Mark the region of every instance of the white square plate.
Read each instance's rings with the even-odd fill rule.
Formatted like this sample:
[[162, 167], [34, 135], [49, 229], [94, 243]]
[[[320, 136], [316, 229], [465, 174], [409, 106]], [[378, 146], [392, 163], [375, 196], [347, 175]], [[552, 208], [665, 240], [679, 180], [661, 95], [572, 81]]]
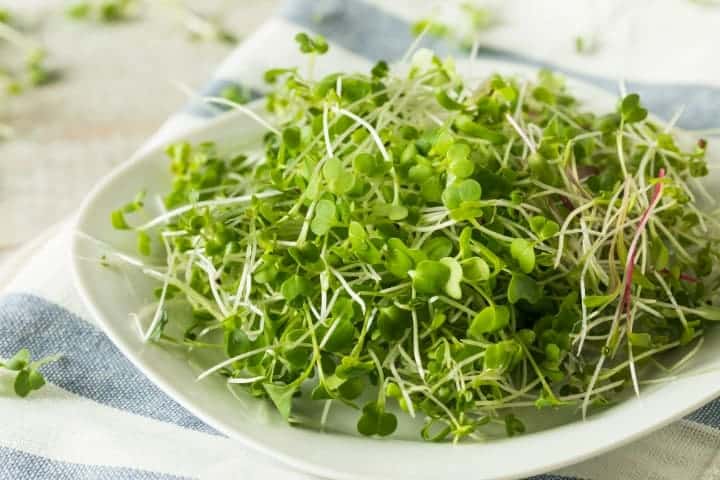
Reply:
[[[197, 416], [220, 431], [304, 471], [335, 479], [385, 479], [414, 480], [448, 478], [497, 479], [531, 475], [559, 468], [617, 447], [683, 416], [720, 394], [720, 331], [709, 332], [700, 351], [677, 381], [645, 387], [640, 398], [631, 398], [582, 422], [575, 411], [572, 422], [549, 428], [567, 414], [543, 410], [533, 416], [536, 432], [512, 438], [493, 439], [483, 443], [425, 443], [406, 429], [387, 439], [366, 438], [348, 433], [356, 418], [355, 414], [340, 410], [329, 419], [335, 433], [288, 426], [268, 402], [248, 397], [239, 400], [232, 397], [219, 377], [196, 382], [197, 370], [190, 367], [183, 353], [142, 342], [128, 314], [137, 311], [152, 301], [152, 282], [141, 274], [130, 269], [122, 273], [86, 259], [100, 257], [108, 249], [82, 235], [76, 235], [72, 250], [75, 282], [88, 308], [112, 340], [136, 366], [168, 394]], [[110, 212], [126, 202], [140, 190], [147, 189], [148, 198], [168, 191], [170, 182], [168, 162], [161, 148], [137, 156], [117, 169], [100, 183], [85, 201], [78, 219], [77, 230], [122, 251], [135, 254], [135, 235], [114, 230], [109, 223]], [[176, 137], [190, 142], [215, 141], [220, 147], [257, 146], [262, 130], [255, 122], [243, 115], [233, 113], [223, 115], [198, 128]], [[607, 111], [615, 109], [616, 99], [606, 92], [582, 83], [568, 81], [571, 91], [583, 100], [589, 109]], [[476, 61], [473, 72], [534, 75], [533, 71], [521, 66], [493, 61]]]

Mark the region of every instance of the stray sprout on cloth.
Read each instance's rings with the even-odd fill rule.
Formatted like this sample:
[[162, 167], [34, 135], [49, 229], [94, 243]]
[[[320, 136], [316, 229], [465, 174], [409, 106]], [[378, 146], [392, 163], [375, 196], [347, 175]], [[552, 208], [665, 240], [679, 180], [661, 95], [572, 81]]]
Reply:
[[[66, 8], [65, 13], [67, 17], [74, 20], [91, 21], [102, 23], [116, 23], [131, 20], [139, 16], [142, 9], [147, 7], [150, 2], [146, 0], [80, 0], [72, 3]], [[204, 41], [218, 41], [233, 44], [237, 42], [236, 36], [224, 29], [218, 20], [202, 14], [191, 8], [182, 0], [164, 0], [160, 3], [171, 9], [192, 39]]]
[[44, 365], [53, 362], [59, 359], [61, 355], [55, 355], [31, 362], [31, 357], [30, 352], [26, 349], [21, 349], [10, 359], [3, 361], [0, 360], [0, 369], [4, 369], [15, 373], [14, 386], [14, 390], [17, 395], [24, 398], [30, 394], [33, 390], [37, 390], [43, 387], [46, 383], [43, 374], [38, 370]]
[[[4, 62], [0, 69], [0, 101], [6, 101], [11, 97], [19, 95], [27, 91], [54, 81], [58, 78], [58, 72], [48, 67], [47, 62], [47, 53], [41, 43], [27, 33], [21, 21], [4, 8], [0, 8], [0, 43], [10, 47], [4, 58]], [[0, 122], [0, 139], [12, 138], [14, 134], [13, 128], [9, 125]]]
[[53, 80], [56, 75], [45, 64], [47, 53], [40, 43], [22, 31], [15, 19], [6, 9], [0, 9], [0, 43], [5, 43], [11, 46], [14, 53], [18, 53], [23, 60], [20, 64], [22, 68], [3, 68], [0, 72], [0, 86], [6, 95], [17, 95], [28, 89], [45, 84]]
[[[718, 290], [718, 216], [699, 204], [711, 198], [697, 179], [707, 174], [705, 141], [685, 149], [668, 129], [649, 119], [636, 94], [625, 95], [614, 112], [589, 112], [566, 88], [562, 78], [545, 70], [533, 81], [493, 75], [480, 81], [459, 76], [451, 59], [441, 59], [424, 49], [413, 54], [407, 74], [399, 75], [381, 61], [368, 73], [336, 73], [313, 81], [313, 64], [329, 48], [323, 38], [300, 34], [295, 39], [310, 62], [305, 76], [296, 68], [275, 68], [264, 75], [271, 87], [262, 113], [225, 99], [265, 127], [262, 150], [222, 154], [211, 144], [176, 143], [166, 148], [173, 180], [159, 216], [149, 218], [143, 193], [111, 214], [114, 227], [136, 236], [140, 257], [110, 253], [102, 262], [112, 268], [137, 268], [158, 281], [157, 302], [136, 317], [143, 339], [188, 350], [204, 368], [198, 379], [214, 375], [226, 378], [228, 388], [271, 400], [285, 419], [321, 428], [333, 416], [332, 405], [342, 404], [357, 408], [360, 434], [386, 436], [396, 431], [398, 410], [424, 421], [421, 438], [435, 441], [483, 438], [485, 428], [504, 428], [508, 436], [524, 433], [523, 408], [597, 410], [613, 404], [619, 391], [678, 369], [696, 350], [707, 327], [720, 319], [712, 294]], [[297, 397], [319, 401], [318, 418], [293, 407]], [[681, 361], [674, 364], [660, 353], [673, 349], [688, 350]]]
[[[482, 7], [469, 2], [463, 2], [456, 6], [458, 20], [450, 23], [444, 22], [435, 17], [428, 17], [420, 19], [410, 26], [411, 34], [418, 37], [425, 35], [446, 40], [469, 52], [479, 47], [479, 39], [484, 32], [494, 27], [501, 22], [496, 11], [487, 7]], [[452, 11], [453, 7], [448, 9]]]

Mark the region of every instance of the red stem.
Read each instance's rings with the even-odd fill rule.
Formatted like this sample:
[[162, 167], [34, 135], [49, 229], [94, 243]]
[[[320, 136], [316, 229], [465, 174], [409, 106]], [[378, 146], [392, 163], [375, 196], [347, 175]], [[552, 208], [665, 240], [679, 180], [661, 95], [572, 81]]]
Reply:
[[[630, 306], [632, 294], [632, 276], [634, 271], [637, 254], [637, 245], [653, 210], [659, 201], [661, 197], [663, 185], [662, 181], [658, 181], [654, 187], [653, 194], [649, 205], [642, 215], [636, 232], [628, 251], [628, 258], [626, 265], [624, 276], [624, 290], [622, 300], [627, 318], [629, 319]], [[662, 179], [665, 175], [665, 168], [660, 168], [657, 178]]]
[[[684, 273], [680, 273], [679, 275], [679, 279], [692, 283], [696, 283], [700, 280], [698, 278], [692, 275]], [[672, 273], [666, 268], [661, 271], [661, 273], [666, 274], [666, 275]]]

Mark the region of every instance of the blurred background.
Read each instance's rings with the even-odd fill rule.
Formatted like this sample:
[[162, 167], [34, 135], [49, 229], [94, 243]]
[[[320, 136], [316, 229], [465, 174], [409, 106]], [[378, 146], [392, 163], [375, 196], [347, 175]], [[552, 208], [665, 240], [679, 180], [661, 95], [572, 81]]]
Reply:
[[[178, 10], [172, 1], [148, 1], [130, 10], [128, 19], [100, 20], [98, 11], [92, 11], [84, 18], [74, 18], [69, 9], [83, 3], [51, 0], [17, 0], [0, 2], [0, 9], [7, 17], [2, 23], [23, 35], [20, 40], [0, 27], [0, 130], [4, 137], [0, 141], [0, 262], [20, 245], [70, 214], [97, 180], [115, 165], [129, 157], [169, 116], [186, 102], [187, 97], [174, 83], [179, 82], [195, 88], [201, 86], [210, 76], [214, 69], [233, 49], [235, 43], [212, 37], [210, 30], [201, 39], [196, 31], [214, 27], [231, 33], [240, 41], [271, 14], [279, 2], [275, 0], [200, 0], [183, 3], [199, 16], [187, 18], [188, 10]], [[27, 85], [25, 64], [34, 47], [47, 53], [42, 63], [50, 78], [37, 86]], [[207, 26], [196, 19], [208, 20]]]
[[[27, 241], [71, 214], [97, 180], [141, 146], [188, 99], [178, 84], [197, 89], [203, 86], [225, 57], [279, 8], [284, 18], [302, 17], [342, 45], [342, 37], [349, 32], [324, 32], [323, 17], [344, 15], [348, 21], [363, 23], [363, 15], [381, 10], [393, 17], [393, 38], [368, 38], [363, 47], [368, 55], [388, 41], [403, 52], [415, 34], [427, 28], [427, 37], [441, 53], [468, 54], [474, 41], [479, 39], [479, 55], [553, 68], [617, 93], [619, 81], [627, 80], [628, 89], [639, 92], [653, 112], [668, 120], [685, 106], [679, 127], [703, 129], [720, 126], [720, 106], [715, 100], [720, 91], [720, 63], [716, 59], [720, 6], [719, 0], [549, 0], [541, 2], [524, 0], [318, 0], [311, 2], [291, 0], [0, 0], [0, 262]], [[256, 39], [253, 49], [273, 48], [269, 41]]]

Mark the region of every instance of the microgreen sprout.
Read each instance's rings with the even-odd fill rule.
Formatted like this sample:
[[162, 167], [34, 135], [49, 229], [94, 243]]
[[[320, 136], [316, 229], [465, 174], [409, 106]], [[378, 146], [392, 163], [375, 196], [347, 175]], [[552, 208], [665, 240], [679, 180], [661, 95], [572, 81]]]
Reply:
[[597, 52], [599, 48], [599, 44], [596, 36], [592, 35], [579, 35], [575, 37], [574, 42], [575, 51], [579, 54], [584, 55], [591, 55]]
[[[450, 61], [418, 49], [403, 76], [381, 61], [368, 74], [348, 72], [312, 79], [312, 64], [328, 47], [323, 38], [298, 33], [296, 40], [311, 66], [306, 76], [296, 68], [274, 68], [264, 76], [271, 87], [263, 113], [230, 90], [210, 99], [250, 115], [265, 131], [262, 148], [221, 153], [213, 144], [176, 143], [166, 149], [173, 181], [160, 213], [152, 217], [142, 194], [111, 214], [120, 235], [135, 235], [140, 256], [108, 254], [104, 261], [138, 269], [159, 282], [153, 315], [137, 316], [143, 340], [218, 354], [198, 377], [222, 376], [232, 390], [269, 399], [287, 421], [300, 422], [293, 400], [301, 395], [318, 401], [320, 425], [332, 421], [334, 402], [358, 408], [357, 430], [366, 436], [390, 436], [397, 427], [399, 411], [426, 421], [420, 433], [427, 440], [476, 438], [488, 424], [504, 425], [508, 436], [525, 432], [521, 407], [596, 410], [614, 401], [616, 390], [657, 380], [654, 370], [668, 350], [685, 349], [680, 362], [661, 371], [676, 373], [697, 352], [705, 329], [720, 319], [713, 294], [719, 287], [717, 217], [695, 203], [695, 179], [706, 174], [706, 142], [685, 150], [671, 128], [653, 122], [636, 94], [623, 95], [613, 112], [587, 112], [558, 76], [542, 70], [535, 80], [495, 75], [469, 86]], [[191, 307], [189, 325], [169, 307], [179, 302]]]
[[411, 24], [411, 33], [415, 36], [426, 35], [447, 41], [469, 52], [477, 47], [479, 38], [482, 33], [496, 26], [499, 22], [496, 12], [489, 8], [477, 5], [476, 2], [465, 2], [460, 4], [458, 9], [459, 21], [450, 24], [437, 19], [433, 16], [420, 19]]
[[96, 1], [86, 0], [81, 0], [72, 3], [68, 6], [65, 12], [68, 17], [75, 20], [93, 20], [104, 23], [114, 23], [129, 20], [134, 16], [139, 4], [136, 0], [100, 0]]
[[[141, 11], [152, 3], [147, 0], [80, 0], [69, 5], [65, 11], [68, 18], [79, 21], [87, 21], [110, 24], [128, 21], [139, 17]], [[191, 39], [201, 41], [214, 41], [232, 44], [237, 42], [237, 37], [224, 28], [218, 19], [200, 13], [181, 0], [163, 0], [161, 3], [173, 12], [182, 26], [189, 34]]]
[[49, 83], [56, 78], [56, 73], [46, 66], [47, 53], [40, 43], [22, 31], [21, 27], [12, 24], [12, 17], [6, 16], [5, 21], [0, 21], [0, 42], [7, 42], [21, 58], [21, 67], [4, 68], [0, 70], [0, 85], [7, 95], [17, 95], [26, 90]]
[[26, 397], [33, 391], [42, 388], [45, 384], [45, 378], [39, 370], [42, 366], [60, 359], [59, 355], [50, 356], [32, 362], [30, 353], [28, 349], [23, 348], [17, 352], [14, 356], [9, 359], [0, 362], [0, 367], [8, 371], [16, 373], [13, 385], [15, 393], [20, 397]]

